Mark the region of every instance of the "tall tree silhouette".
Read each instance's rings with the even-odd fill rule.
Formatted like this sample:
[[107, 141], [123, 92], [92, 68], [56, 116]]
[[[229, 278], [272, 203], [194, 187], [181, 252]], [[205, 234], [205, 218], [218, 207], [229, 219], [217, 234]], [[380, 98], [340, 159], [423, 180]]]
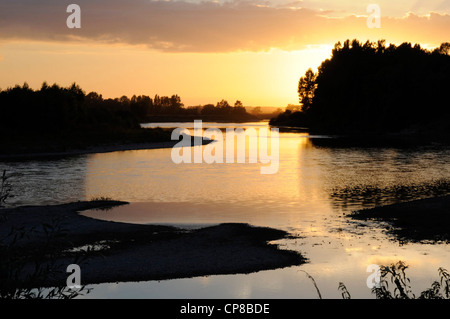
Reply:
[[312, 70], [311, 68], [306, 71], [305, 76], [300, 78], [298, 87], [299, 101], [302, 106], [302, 110], [306, 112], [308, 111], [312, 104], [315, 88], [316, 90], [316, 76]]
[[338, 133], [364, 132], [369, 133], [402, 132], [431, 133], [450, 136], [450, 109], [448, 105], [448, 87], [450, 87], [450, 46], [447, 42], [432, 51], [421, 48], [420, 44], [403, 43], [398, 46], [391, 44], [387, 46], [384, 40], [362, 43], [356, 40], [347, 40], [342, 43], [338, 42], [333, 49], [331, 58], [322, 62], [316, 73], [309, 69], [300, 80], [298, 90], [300, 102], [303, 106], [301, 112], [286, 112], [271, 120], [271, 125], [292, 125], [309, 127], [311, 131]]

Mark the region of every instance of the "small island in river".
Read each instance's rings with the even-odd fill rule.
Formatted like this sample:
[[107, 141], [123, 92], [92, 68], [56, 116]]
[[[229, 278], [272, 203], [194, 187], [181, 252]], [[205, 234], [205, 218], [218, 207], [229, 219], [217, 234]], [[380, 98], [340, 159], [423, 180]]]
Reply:
[[356, 220], [373, 220], [388, 223], [387, 231], [397, 239], [402, 242], [424, 242], [428, 241], [435, 242], [437, 241], [450, 242], [450, 195], [441, 196], [399, 203], [361, 210], [354, 212], [348, 216]]

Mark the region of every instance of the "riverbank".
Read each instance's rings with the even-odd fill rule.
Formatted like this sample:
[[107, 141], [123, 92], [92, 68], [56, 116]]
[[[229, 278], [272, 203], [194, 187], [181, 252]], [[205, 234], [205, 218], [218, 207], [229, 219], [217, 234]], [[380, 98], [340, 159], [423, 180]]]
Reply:
[[387, 231], [401, 242], [423, 242], [427, 241], [438, 242], [436, 241], [450, 242], [450, 195], [418, 200], [366, 209], [354, 212], [348, 216], [353, 219], [360, 220], [371, 220], [387, 222]]
[[0, 154], [0, 160], [19, 160], [28, 159], [45, 158], [60, 157], [81, 155], [99, 153], [105, 153], [119, 151], [138, 150], [147, 149], [170, 148], [174, 147], [179, 141], [166, 141], [164, 142], [157, 142], [137, 143], [121, 144], [123, 143], [113, 144], [109, 144], [93, 146], [78, 149], [78, 148], [71, 149], [64, 151], [44, 151], [40, 152], [20, 153], [4, 154]]
[[[99, 144], [81, 147], [67, 147], [58, 150], [46, 149], [38, 150], [28, 149], [22, 152], [19, 149], [10, 153], [0, 153], [0, 160], [9, 161], [32, 159], [61, 157], [83, 155], [88, 154], [135, 150], [151, 149], [170, 148], [174, 147], [179, 141], [177, 140], [172, 140], [168, 139], [161, 141], [137, 142], [132, 140], [128, 141], [120, 141], [116, 143], [101, 143]], [[213, 141], [205, 138], [201, 141], [203, 145], [209, 144]], [[194, 145], [193, 139], [191, 139], [191, 145]]]
[[116, 149], [118, 150], [133, 147], [137, 145], [157, 145], [161, 143], [175, 143], [171, 139], [171, 130], [158, 128], [146, 129], [140, 128], [134, 128], [109, 130], [98, 128], [92, 128], [84, 130], [74, 130], [70, 132], [64, 132], [44, 133], [39, 131], [33, 132], [20, 131], [15, 134], [10, 133], [0, 136], [0, 159], [4, 159], [30, 157], [55, 156], [68, 154], [73, 155], [101, 151], [110, 151]]
[[[81, 281], [83, 285], [123, 281], [142, 281], [181, 278], [219, 274], [249, 273], [261, 270], [281, 268], [305, 263], [306, 259], [298, 253], [280, 249], [269, 241], [285, 238], [291, 235], [283, 231], [262, 227], [256, 227], [246, 224], [222, 224], [195, 230], [188, 230], [167, 226], [129, 224], [98, 220], [81, 215], [77, 212], [88, 209], [103, 209], [106, 215], [109, 207], [128, 203], [106, 200], [86, 202], [76, 202], [62, 205], [40, 206], [27, 206], [0, 210], [0, 238], [5, 238], [2, 242], [7, 249], [2, 252], [10, 252], [6, 256], [10, 266], [21, 269], [20, 276], [23, 285], [42, 286], [65, 286], [67, 277], [66, 269], [69, 264], [77, 263], [81, 269]], [[35, 272], [35, 264], [41, 269], [51, 269], [51, 275], [36, 278], [30, 283], [24, 279]], [[7, 235], [13, 229], [12, 237]], [[18, 235], [15, 241], [13, 235]], [[17, 260], [22, 261], [16, 265]]]

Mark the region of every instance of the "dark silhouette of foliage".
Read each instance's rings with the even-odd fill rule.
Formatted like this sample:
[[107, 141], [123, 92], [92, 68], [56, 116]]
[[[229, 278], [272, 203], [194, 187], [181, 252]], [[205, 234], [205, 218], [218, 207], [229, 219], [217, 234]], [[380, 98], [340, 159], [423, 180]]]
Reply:
[[[56, 262], [58, 253], [54, 246], [56, 242], [60, 241], [67, 234], [58, 221], [55, 221], [51, 224], [43, 224], [42, 226], [45, 239], [45, 243], [39, 250], [24, 252], [20, 244], [21, 240], [29, 235], [30, 230], [25, 230], [22, 228], [12, 228], [9, 234], [4, 238], [0, 238], [0, 257], [2, 261], [0, 265], [0, 299], [71, 299], [81, 295], [88, 294], [92, 289], [85, 286], [78, 288], [71, 288], [65, 285], [54, 287], [40, 287], [40, 283], [45, 282], [53, 278], [55, 274], [61, 272], [64, 266]], [[75, 264], [82, 260], [83, 255], [73, 260]]]
[[338, 288], [338, 289], [341, 293], [343, 299], [351, 299], [351, 296], [345, 285], [341, 282], [340, 281]]
[[[431, 287], [421, 292], [419, 297], [417, 298], [411, 289], [410, 282], [410, 278], [406, 276], [406, 269], [410, 267], [404, 262], [400, 260], [396, 263], [393, 263], [388, 266], [381, 265], [379, 274], [380, 274], [379, 282], [371, 289], [372, 294], [375, 295], [376, 299], [450, 299], [450, 273], [445, 269], [441, 267], [438, 270], [440, 280], [432, 282]], [[347, 288], [343, 282], [339, 282], [338, 289], [341, 293], [343, 299], [351, 299], [351, 295]], [[313, 277], [301, 269], [302, 273], [303, 271], [311, 279], [316, 289], [319, 300], [322, 298], [320, 291]]]
[[239, 100], [237, 100], [234, 105], [235, 109], [237, 107], [243, 107], [243, 103]]
[[303, 106], [301, 112], [285, 113], [271, 120], [271, 125], [283, 125], [288, 124], [303, 127], [309, 127], [311, 131], [333, 133], [347, 133], [362, 132], [366, 133], [427, 132], [432, 131], [438, 134], [450, 134], [450, 111], [447, 91], [450, 86], [450, 43], [444, 43], [438, 48], [432, 51], [421, 48], [419, 44], [404, 43], [398, 46], [391, 44], [387, 47], [384, 40], [362, 43], [356, 40], [346, 40], [342, 45], [339, 41], [332, 51], [332, 57], [322, 62], [316, 74], [310, 69], [300, 78], [298, 91], [300, 100]]
[[40, 90], [33, 91], [25, 82], [22, 86], [16, 86], [0, 92], [0, 128], [2, 134], [11, 135], [33, 132], [35, 134], [68, 134], [69, 132], [100, 129], [104, 126], [117, 129], [132, 128], [139, 127], [139, 123], [125, 107], [118, 101], [103, 100], [101, 96], [96, 93], [85, 94], [81, 88], [74, 83], [70, 87], [64, 88], [54, 84], [50, 86], [44, 81]]
[[6, 175], [6, 170], [3, 170], [3, 172], [0, 179], [0, 208], [3, 207], [7, 199], [10, 195], [12, 187], [8, 180], [9, 178], [10, 177]]
[[[67, 231], [63, 228], [60, 220], [52, 220], [52, 223], [42, 223], [40, 231], [34, 227], [28, 228], [22, 227], [12, 227], [6, 235], [0, 235], [0, 299], [71, 299], [89, 293], [91, 289], [84, 286], [77, 288], [71, 288], [65, 285], [54, 287], [41, 287], [39, 284], [53, 278], [54, 275], [64, 269], [64, 265], [57, 263], [57, 257], [61, 252], [56, 248], [65, 238]], [[30, 233], [38, 233], [42, 235], [44, 239], [40, 249], [28, 249], [23, 243], [23, 239], [29, 239]], [[3, 185], [7, 190], [3, 193], [5, 196], [3, 199], [7, 198], [12, 188], [11, 184], [7, 180], [6, 171], [4, 171], [2, 177], [2, 193], [4, 189]], [[8, 221], [8, 215], [1, 210], [0, 213], [0, 224]], [[84, 259], [83, 253], [79, 256], [73, 259], [73, 263], [75, 264]]]
[[[408, 267], [404, 262], [400, 261], [395, 264], [391, 264], [390, 266], [384, 266], [380, 267], [381, 276], [380, 285], [372, 288], [372, 292], [376, 297], [378, 299], [414, 299], [415, 295], [411, 292], [410, 279], [406, 275], [405, 271]], [[389, 288], [389, 282], [395, 285], [392, 293]]]
[[[450, 299], [450, 273], [442, 267], [438, 269], [439, 277], [440, 277], [439, 281], [434, 281], [431, 285], [431, 287], [421, 292], [419, 297], [415, 296], [411, 289], [409, 277], [406, 276], [406, 270], [409, 266], [402, 261], [399, 261], [388, 266], [380, 266], [380, 283], [372, 288], [372, 294], [374, 294], [377, 299]], [[352, 299], [344, 283], [340, 282], [338, 288], [341, 291], [343, 299]]]
[[301, 103], [303, 112], [307, 112], [310, 108], [312, 104], [313, 99], [315, 90], [317, 86], [316, 81], [316, 74], [311, 70], [313, 69], [308, 69], [305, 74], [305, 76], [300, 78], [298, 87], [299, 101]]
[[211, 105], [186, 108], [178, 95], [166, 96], [155, 95], [153, 99], [144, 95], [111, 99], [104, 99], [101, 94], [94, 92], [86, 93], [75, 83], [66, 88], [54, 84], [50, 87], [45, 81], [39, 90], [32, 90], [27, 83], [0, 91], [0, 153], [15, 153], [49, 151], [59, 151], [75, 147], [82, 147], [107, 143], [169, 141], [171, 134], [160, 129], [141, 129], [140, 123], [157, 121], [191, 121], [198, 119], [217, 121], [244, 121], [257, 119], [252, 115], [247, 113], [241, 102], [237, 101], [234, 107], [230, 106], [226, 100], [218, 101], [217, 106]]

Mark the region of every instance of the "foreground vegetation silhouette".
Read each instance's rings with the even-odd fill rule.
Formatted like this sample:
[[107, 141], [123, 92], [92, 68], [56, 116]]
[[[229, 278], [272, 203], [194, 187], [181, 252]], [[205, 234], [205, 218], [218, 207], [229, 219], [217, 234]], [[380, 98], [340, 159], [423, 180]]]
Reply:
[[[372, 294], [374, 294], [377, 299], [450, 299], [450, 273], [442, 267], [438, 269], [439, 276], [440, 278], [432, 283], [431, 287], [421, 292], [417, 298], [413, 292], [410, 283], [410, 278], [406, 276], [406, 270], [409, 266], [404, 261], [399, 261], [388, 266], [380, 266], [380, 283], [372, 288]], [[338, 288], [342, 295], [343, 299], [351, 299], [351, 295], [344, 283], [340, 282]]]
[[[39, 283], [49, 281], [65, 267], [57, 262], [57, 257], [59, 252], [56, 248], [57, 242], [63, 240], [67, 233], [62, 228], [59, 222], [56, 221], [51, 224], [43, 224], [42, 227], [44, 231], [45, 242], [39, 250], [30, 251], [25, 249], [20, 245], [21, 239], [29, 237], [30, 233], [21, 228], [12, 228], [10, 232], [6, 237], [0, 238], [0, 256], [1, 260], [0, 269], [0, 299], [72, 299], [79, 296], [88, 294], [92, 289], [85, 286], [74, 288], [68, 287], [67, 285], [54, 287], [40, 287]], [[73, 259], [73, 265], [78, 263], [84, 258], [83, 254]]]
[[[67, 233], [61, 226], [59, 221], [55, 220], [50, 224], [42, 224], [44, 238], [44, 243], [39, 250], [27, 250], [20, 244], [21, 240], [30, 236], [30, 232], [20, 227], [12, 227], [6, 236], [0, 236], [0, 299], [72, 299], [78, 296], [88, 294], [92, 289], [85, 286], [72, 289], [67, 286], [63, 286], [47, 288], [40, 287], [38, 283], [51, 279], [62, 267], [56, 263], [57, 251], [57, 243], [64, 239]], [[12, 187], [9, 181], [9, 177], [4, 170], [0, 178], [1, 191], [0, 194], [0, 209], [11, 195]], [[8, 215], [0, 214], [0, 224], [4, 222], [8, 219]], [[84, 258], [83, 254], [74, 259], [73, 263], [77, 263]], [[40, 262], [44, 259], [47, 261], [45, 264]], [[31, 232], [38, 232], [32, 228]]]
[[[380, 266], [380, 273], [379, 282], [375, 283], [371, 291], [376, 299], [450, 299], [450, 273], [445, 269], [441, 267], [438, 270], [439, 280], [434, 280], [430, 287], [421, 292], [418, 297], [413, 293], [410, 279], [406, 274], [406, 269], [410, 267], [405, 262], [400, 260], [387, 266]], [[343, 299], [352, 299], [351, 294], [343, 282], [339, 282], [338, 289]], [[316, 290], [318, 298], [322, 300], [322, 296], [318, 287], [313, 277], [305, 271], [302, 270], [312, 282]]]
[[342, 45], [339, 41], [333, 49], [331, 58], [322, 62], [315, 74], [310, 68], [299, 81], [298, 91], [301, 107], [300, 111], [288, 110], [270, 121], [270, 125], [308, 127], [312, 132], [346, 134], [351, 133], [426, 133], [448, 137], [450, 130], [450, 112], [447, 88], [450, 87], [450, 43], [444, 43], [438, 48], [432, 51], [421, 48], [419, 44], [404, 43], [398, 46], [391, 44], [387, 46], [384, 40], [362, 43], [357, 40], [346, 40]]

